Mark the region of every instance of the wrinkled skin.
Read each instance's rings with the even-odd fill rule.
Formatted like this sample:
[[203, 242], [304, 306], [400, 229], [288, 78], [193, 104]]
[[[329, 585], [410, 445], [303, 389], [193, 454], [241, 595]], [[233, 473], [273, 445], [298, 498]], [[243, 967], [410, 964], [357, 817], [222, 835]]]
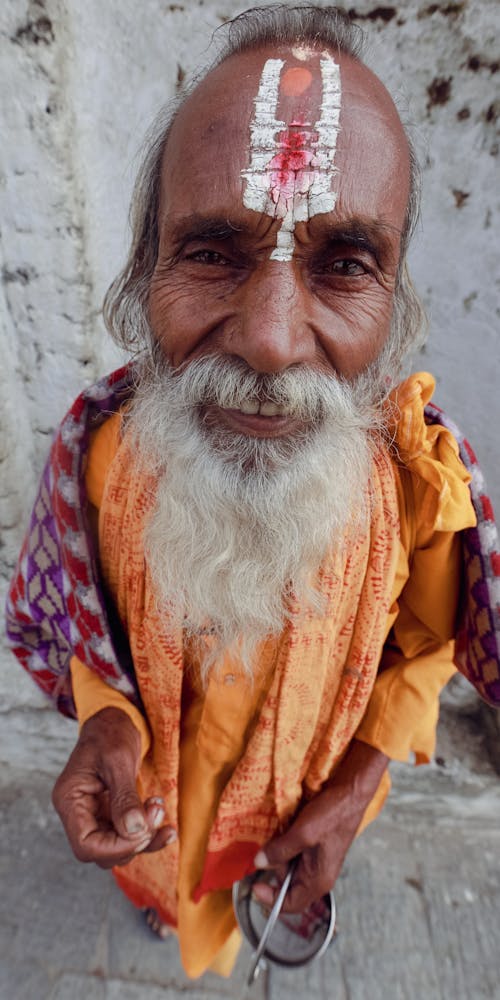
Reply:
[[83, 725], [79, 739], [64, 770], [58, 779], [53, 791], [53, 803], [61, 819], [75, 856], [82, 862], [93, 862], [103, 868], [125, 865], [140, 851], [159, 851], [176, 838], [175, 830], [168, 826], [162, 826], [164, 811], [161, 797], [151, 797], [143, 803], [138, 797], [136, 783], [140, 760], [140, 736], [129, 717], [119, 709], [108, 708], [99, 712]]
[[[305, 364], [316, 370], [351, 379], [378, 356], [388, 336], [409, 186], [409, 157], [406, 139], [393, 102], [376, 76], [350, 58], [341, 57], [342, 106], [335, 181], [336, 209], [295, 225], [295, 256], [285, 263], [270, 259], [281, 220], [244, 207], [242, 170], [248, 167], [250, 125], [263, 64], [278, 55], [293, 66], [295, 58], [290, 51], [261, 50], [230, 58], [204, 80], [185, 103], [173, 127], [164, 158], [159, 216], [160, 246], [149, 298], [151, 327], [168, 360], [177, 368], [210, 353], [240, 358], [260, 373], [279, 372], [291, 366]], [[54, 801], [76, 856], [104, 867], [125, 863], [140, 850], [161, 850], [175, 834], [152, 817], [158, 802], [140, 802], [134, 785], [139, 763], [139, 736], [125, 713], [109, 708], [89, 720], [54, 791]], [[255, 861], [259, 867], [273, 867], [282, 875], [290, 858], [301, 856], [284, 909], [300, 910], [332, 888], [365, 811], [379, 783], [388, 759], [372, 747], [354, 740], [326, 787], [298, 813], [287, 831], [264, 846]], [[272, 438], [298, 432], [297, 419], [213, 408], [206, 418], [236, 432]], [[307, 96], [283, 95], [278, 112], [288, 126], [299, 113], [316, 122], [321, 95], [318, 53], [312, 53], [301, 65], [309, 70], [313, 81]], [[261, 885], [256, 891], [265, 903], [272, 903], [273, 891]], [[135, 832], [127, 832], [126, 817], [131, 817]]]
[[[366, 807], [375, 793], [389, 758], [377, 750], [354, 739], [344, 759], [325, 788], [300, 810], [295, 820], [284, 834], [271, 840], [255, 858], [256, 867], [274, 869], [282, 879], [290, 861], [301, 855], [283, 906], [283, 912], [301, 912], [328, 892], [333, 887], [342, 867], [343, 861], [361, 822]], [[257, 883], [253, 891], [261, 902], [272, 906], [277, 890], [264, 883]]]
[[[337, 199], [334, 211], [295, 224], [295, 254], [290, 262], [271, 260], [281, 220], [244, 207], [245, 180], [241, 171], [248, 167], [250, 122], [263, 65], [274, 50], [236, 56], [217, 68], [189, 99], [173, 126], [165, 154], [159, 218], [159, 251], [150, 289], [150, 320], [154, 332], [172, 366], [178, 367], [211, 353], [240, 358], [259, 373], [275, 373], [295, 365], [306, 365], [321, 372], [351, 379], [378, 356], [389, 334], [409, 180], [408, 145], [391, 98], [372, 73], [349, 59], [340, 60], [343, 95], [335, 179]], [[290, 434], [301, 430], [289, 418], [249, 417], [236, 411], [214, 410], [209, 419], [239, 432], [265, 437]], [[295, 113], [314, 122], [318, 118], [320, 101], [319, 56], [313, 56], [307, 64], [314, 81], [308, 101], [301, 95], [299, 108], [291, 97], [279, 103], [278, 114], [293, 122]]]

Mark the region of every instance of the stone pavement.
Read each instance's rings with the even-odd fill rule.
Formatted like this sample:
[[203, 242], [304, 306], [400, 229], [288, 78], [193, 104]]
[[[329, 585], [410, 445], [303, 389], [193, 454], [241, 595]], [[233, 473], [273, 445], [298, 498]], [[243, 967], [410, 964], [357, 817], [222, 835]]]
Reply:
[[381, 817], [354, 845], [335, 890], [339, 933], [325, 957], [300, 970], [271, 969], [248, 991], [244, 986], [251, 952], [244, 948], [231, 981], [206, 975], [194, 983], [185, 978], [177, 958], [175, 941], [159, 942], [147, 931], [142, 918], [117, 891], [110, 874], [74, 861], [50, 804], [51, 776], [5, 769], [0, 776], [1, 837], [0, 850], [0, 999], [7, 1000], [223, 1000], [227, 998], [339, 1000], [500, 1000], [500, 780], [484, 755], [484, 727], [476, 710], [463, 715], [451, 704], [445, 707], [436, 762], [428, 768], [395, 767], [393, 796]]

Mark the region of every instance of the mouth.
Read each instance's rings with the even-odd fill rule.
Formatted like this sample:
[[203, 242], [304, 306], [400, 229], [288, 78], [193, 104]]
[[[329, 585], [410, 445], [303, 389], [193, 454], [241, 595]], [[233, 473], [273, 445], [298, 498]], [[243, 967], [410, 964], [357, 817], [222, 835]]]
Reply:
[[255, 398], [242, 401], [241, 405], [236, 409], [230, 407], [224, 408], [226, 411], [240, 413], [244, 415], [254, 416], [257, 415], [265, 417], [289, 416], [287, 409], [283, 405], [279, 405], [267, 400], [261, 401]]
[[220, 426], [225, 426], [234, 432], [252, 435], [258, 437], [283, 437], [298, 433], [305, 427], [304, 422], [296, 417], [291, 415], [283, 405], [279, 405], [269, 401], [260, 401], [256, 399], [250, 399], [242, 402], [239, 408], [210, 405], [204, 412], [205, 423]]

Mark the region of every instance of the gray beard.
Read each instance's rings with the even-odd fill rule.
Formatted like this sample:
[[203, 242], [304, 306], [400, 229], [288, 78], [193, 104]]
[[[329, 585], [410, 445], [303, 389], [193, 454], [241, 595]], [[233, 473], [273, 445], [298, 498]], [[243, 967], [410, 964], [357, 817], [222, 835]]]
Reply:
[[[159, 608], [195, 642], [204, 682], [227, 651], [247, 673], [252, 674], [258, 647], [266, 638], [280, 634], [287, 620], [310, 609], [322, 611], [316, 576], [326, 553], [344, 546], [346, 535], [366, 520], [370, 505], [370, 479], [375, 442], [381, 437], [381, 375], [373, 370], [350, 384], [305, 368], [293, 368], [274, 376], [260, 376], [238, 360], [210, 356], [193, 362], [180, 372], [173, 372], [163, 359], [148, 364], [141, 374], [128, 425], [134, 441], [138, 463], [158, 476], [156, 503], [145, 529], [145, 556]], [[284, 405], [302, 420], [302, 433], [284, 438], [262, 439], [205, 424], [200, 414], [202, 405], [234, 406], [256, 396]], [[208, 631], [211, 636], [209, 647], [203, 640]]]

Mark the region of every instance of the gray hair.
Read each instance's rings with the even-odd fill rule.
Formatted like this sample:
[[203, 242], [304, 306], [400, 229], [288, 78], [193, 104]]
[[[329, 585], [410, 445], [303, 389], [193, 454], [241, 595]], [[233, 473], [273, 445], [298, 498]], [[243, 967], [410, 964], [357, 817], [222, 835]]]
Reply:
[[[117, 343], [125, 349], [135, 351], [155, 347], [148, 317], [148, 302], [150, 282], [156, 265], [159, 241], [158, 219], [163, 156], [173, 123], [185, 100], [211, 71], [231, 56], [267, 46], [312, 45], [347, 55], [361, 61], [365, 38], [363, 30], [353, 22], [345, 11], [333, 6], [321, 7], [307, 5], [289, 6], [282, 3], [266, 7], [249, 9], [220, 27], [213, 35], [217, 50], [214, 60], [185, 86], [178, 97], [163, 108], [146, 137], [143, 159], [135, 184], [130, 211], [132, 238], [127, 262], [110, 287], [104, 300], [104, 318], [108, 330]], [[420, 173], [417, 156], [411, 139], [407, 132], [410, 156], [410, 191], [401, 240], [401, 254], [397, 277], [391, 337], [384, 351], [384, 367], [398, 375], [404, 358], [422, 345], [425, 339], [426, 327], [424, 310], [410, 279], [406, 262], [406, 252], [419, 217], [420, 205]]]

